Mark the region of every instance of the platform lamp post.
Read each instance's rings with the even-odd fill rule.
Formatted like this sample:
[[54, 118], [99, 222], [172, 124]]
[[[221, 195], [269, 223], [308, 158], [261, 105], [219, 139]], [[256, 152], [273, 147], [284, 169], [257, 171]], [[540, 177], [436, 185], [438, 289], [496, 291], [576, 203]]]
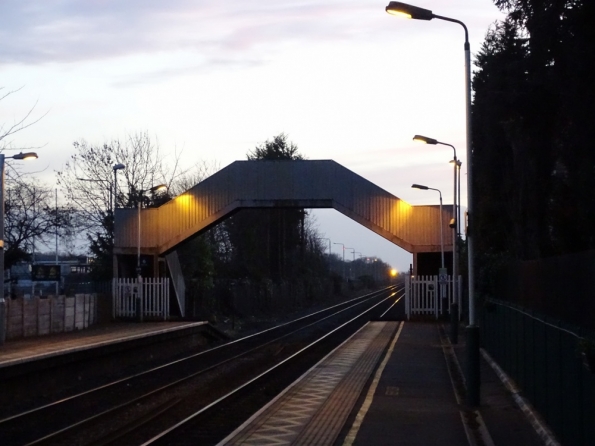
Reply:
[[442, 204], [443, 204], [441, 191], [437, 189], [422, 185], [414, 184], [410, 187], [422, 190], [433, 190], [439, 192], [440, 201], [440, 205], [439, 209], [440, 217], [439, 221], [440, 227], [440, 234], [441, 256], [441, 268], [439, 269], [440, 283], [440, 296], [441, 302], [443, 302], [444, 296], [444, 285], [442, 282], [442, 276], [447, 274], [446, 273], [444, 258], [444, 254], [443, 231], [443, 223]]
[[154, 194], [159, 191], [163, 190], [167, 188], [166, 184], [161, 184], [150, 188], [138, 191], [137, 216], [137, 264], [136, 268], [137, 278], [137, 292], [136, 311], [138, 319], [141, 323], [143, 319], [142, 308], [142, 303], [143, 299], [142, 292], [141, 255], [141, 209], [144, 196], [142, 195], [146, 192], [150, 192]]
[[416, 184], [412, 184], [412, 188], [423, 190], [433, 190], [439, 192], [440, 202], [440, 233], [441, 255], [441, 269], [445, 269], [444, 262], [444, 253], [443, 232], [443, 226], [442, 205], [443, 201], [442, 200], [442, 195], [440, 189], [433, 188], [423, 185]]
[[457, 274], [458, 268], [456, 246], [458, 231], [458, 227], [459, 221], [457, 211], [457, 176], [458, 162], [456, 153], [456, 149], [453, 145], [439, 141], [435, 139], [420, 135], [414, 135], [413, 140], [427, 144], [434, 145], [444, 145], [453, 148], [454, 158], [453, 174], [453, 221], [450, 226], [453, 230], [453, 264], [452, 269], [453, 285], [452, 289], [453, 295], [453, 300], [450, 304], [450, 310], [449, 308], [451, 327], [451, 343], [458, 344], [458, 304], [456, 300], [457, 292]]
[[472, 234], [473, 226], [472, 163], [471, 105], [471, 82], [470, 49], [467, 27], [463, 22], [452, 18], [436, 15], [432, 11], [400, 2], [391, 1], [385, 9], [389, 14], [419, 20], [427, 20], [437, 19], [459, 24], [463, 27], [465, 35], [464, 49], [465, 63], [465, 90], [466, 112], [466, 153], [468, 166], [467, 171], [467, 193], [468, 223], [467, 232], [468, 272], [469, 325], [466, 330], [467, 360], [466, 380], [467, 384], [467, 403], [471, 406], [477, 406], [480, 402], [480, 370], [479, 347], [479, 328], [476, 323], [474, 287], [474, 250]]
[[[455, 236], [453, 248], [454, 252], [453, 257], [456, 261], [456, 268], [460, 269], [459, 261], [460, 257], [459, 242], [461, 228], [460, 217], [461, 212], [460, 208], [461, 204], [461, 181], [460, 174], [462, 162], [458, 159], [454, 159], [449, 162], [454, 165], [455, 173], [455, 179], [457, 191], [456, 195], [457, 199], [455, 210], [456, 210], [455, 219]], [[457, 343], [458, 339], [458, 314], [457, 316], [456, 326], [453, 326], [451, 321], [451, 330], [454, 341], [452, 342]], [[456, 290], [460, 295], [462, 290], [461, 291], [458, 281], [456, 283]], [[457, 332], [452, 332], [456, 328]], [[455, 271], [453, 267], [453, 276]], [[454, 293], [455, 288], [453, 288]]]
[[117, 171], [120, 170], [125, 169], [125, 165], [121, 163], [117, 163], [112, 167], [114, 174], [113, 196], [113, 209], [114, 213], [117, 206]]
[[[115, 238], [115, 213], [117, 206], [117, 171], [125, 169], [125, 165], [121, 163], [116, 163], [112, 167], [114, 173], [113, 194], [113, 202], [111, 207], [114, 227], [113, 231], [113, 237]], [[112, 253], [112, 266], [113, 278], [117, 280], [118, 274], [117, 254]], [[112, 291], [113, 295], [115, 295], [115, 288]], [[113, 287], [115, 287], [115, 282], [113, 282]], [[115, 244], [115, 240], [113, 241]]]
[[460, 173], [462, 164], [462, 160], [452, 160], [448, 162], [453, 164], [456, 170], [457, 195], [456, 214], [456, 219], [457, 223], [456, 228], [457, 241], [458, 241], [458, 237], [461, 233], [460, 215], [461, 209], [460, 210], [461, 204], [461, 191], [460, 193], [461, 186], [461, 182]]
[[0, 282], [0, 345], [5, 344], [6, 334], [6, 303], [4, 295], [4, 226], [5, 208], [4, 204], [5, 200], [5, 159], [24, 160], [30, 160], [37, 159], [38, 155], [34, 152], [28, 152], [24, 153], [20, 153], [12, 156], [6, 156], [2, 153], [0, 153], [0, 273], [2, 276]]
[[343, 249], [343, 254], [342, 258], [343, 263], [342, 267], [343, 271], [343, 277], [345, 280], [345, 245], [342, 243], [338, 243], [332, 243], [336, 245], [341, 245]]

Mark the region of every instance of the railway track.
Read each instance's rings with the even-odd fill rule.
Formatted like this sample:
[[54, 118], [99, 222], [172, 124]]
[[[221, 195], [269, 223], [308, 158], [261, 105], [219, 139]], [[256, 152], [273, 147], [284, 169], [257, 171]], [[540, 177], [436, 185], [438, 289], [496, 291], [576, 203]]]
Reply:
[[[193, 423], [201, 423], [201, 442], [211, 443], [245, 414], [263, 404], [295, 378], [289, 365], [298, 362], [305, 364], [315, 363], [328, 347], [328, 341], [336, 342], [372, 313], [377, 317], [387, 310], [389, 298], [402, 293], [401, 289], [391, 287], [334, 306], [246, 337], [213, 348], [44, 405], [0, 419], [0, 437], [2, 444], [86, 444], [95, 445], [118, 444], [140, 444], [146, 441], [167, 445], [180, 429], [193, 431]], [[260, 391], [253, 390], [266, 380], [266, 386]], [[272, 375], [283, 370], [278, 379]]]

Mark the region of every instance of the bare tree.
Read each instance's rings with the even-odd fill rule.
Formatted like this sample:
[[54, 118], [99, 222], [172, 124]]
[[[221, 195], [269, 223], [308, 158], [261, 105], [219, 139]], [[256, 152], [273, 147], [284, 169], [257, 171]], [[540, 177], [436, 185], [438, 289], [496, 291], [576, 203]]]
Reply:
[[194, 165], [194, 166], [173, 179], [170, 185], [169, 191], [171, 196], [176, 196], [193, 187], [216, 172], [220, 169], [219, 164], [215, 162], [210, 163], [206, 161], [200, 161]]
[[[75, 153], [61, 171], [57, 171], [58, 182], [68, 201], [81, 217], [81, 224], [87, 229], [103, 227], [106, 216], [111, 215], [112, 203], [119, 207], [128, 206], [128, 191], [133, 190], [149, 189], [159, 177], [159, 183], [165, 175], [158, 145], [154, 144], [146, 132], [127, 137], [123, 142], [117, 139], [99, 146], [90, 144], [84, 140], [73, 142]], [[114, 189], [114, 173], [113, 166], [119, 163], [125, 164], [126, 168], [118, 172], [117, 197], [113, 197]]]
[[[146, 131], [128, 135], [125, 140], [116, 139], [101, 145], [95, 145], [82, 140], [74, 142], [75, 153], [61, 171], [56, 172], [59, 184], [70, 206], [76, 211], [80, 228], [89, 232], [88, 237], [91, 252], [98, 258], [103, 257], [103, 275], [107, 276], [111, 268], [111, 254], [113, 247], [113, 207], [136, 207], [142, 191], [146, 191], [159, 184], [165, 184], [168, 188], [166, 199], [183, 190], [193, 180], [202, 179], [208, 170], [206, 164], [185, 169], [181, 169], [180, 154], [175, 154], [173, 166], [165, 163], [158, 143]], [[115, 164], [123, 164], [125, 168], [114, 173]]]
[[31, 249], [34, 244], [51, 245], [51, 241], [56, 234], [62, 239], [71, 240], [74, 234], [72, 220], [72, 212], [64, 207], [56, 208], [54, 198], [54, 191], [48, 187], [31, 178], [19, 178], [12, 181], [6, 190], [5, 211], [5, 238], [7, 246], [5, 252], [5, 267], [8, 268], [19, 261], [30, 259]]
[[[29, 150], [33, 147], [24, 147], [14, 146], [14, 141], [10, 138], [17, 133], [30, 127], [38, 122], [46, 116], [47, 112], [38, 118], [34, 118], [33, 115], [37, 105], [37, 101], [25, 114], [22, 118], [13, 120], [13, 122], [8, 124], [4, 123], [0, 123], [0, 152], [3, 152], [7, 150]], [[5, 87], [0, 87], [0, 102], [6, 99], [10, 96], [19, 91], [24, 87], [19, 88], [15, 90], [5, 91]]]
[[[70, 238], [72, 233], [68, 226], [70, 219], [70, 214], [65, 208], [57, 209], [52, 204], [52, 189], [27, 175], [23, 175], [18, 169], [17, 164], [5, 164], [6, 176], [5, 180], [6, 188], [4, 199], [5, 203], [5, 268], [9, 268], [12, 264], [28, 258], [35, 240], [41, 243], [47, 240], [48, 234], [55, 234], [57, 230], [62, 237]], [[38, 147], [16, 145], [12, 138], [16, 134], [32, 126], [41, 120], [48, 112], [36, 118], [34, 114], [37, 104], [36, 102], [22, 117], [7, 123], [0, 123], [0, 152], [32, 150]], [[0, 103], [16, 93], [23, 88], [6, 91], [5, 87], [0, 87]]]

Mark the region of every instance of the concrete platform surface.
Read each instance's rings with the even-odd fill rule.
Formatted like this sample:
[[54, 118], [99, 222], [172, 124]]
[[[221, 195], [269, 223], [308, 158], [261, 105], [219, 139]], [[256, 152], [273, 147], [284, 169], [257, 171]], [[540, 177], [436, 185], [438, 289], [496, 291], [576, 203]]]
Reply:
[[[462, 445], [533, 446], [545, 444], [490, 366], [482, 358], [481, 371], [481, 406], [478, 410], [466, 408], [457, 390], [457, 373], [461, 373], [457, 361], [464, 356], [464, 336], [460, 336], [459, 344], [451, 346], [439, 324], [415, 322], [370, 322], [258, 412], [220, 444], [251, 445], [404, 445], [411, 446], [424, 445], [453, 446]], [[139, 323], [131, 322], [112, 324], [81, 331], [48, 336], [7, 341], [0, 349], [0, 368], [34, 361], [202, 325], [207, 322], [159, 322]]]
[[7, 340], [4, 345], [0, 346], [0, 368], [71, 353], [146, 337], [207, 324], [202, 322], [116, 322], [83, 330], [68, 332], [45, 336]]
[[452, 348], [436, 323], [371, 322], [320, 362], [222, 441], [218, 445], [316, 445], [361, 445], [454, 446], [463, 445], [534, 446], [544, 443], [486, 362], [482, 363], [482, 406], [479, 410], [466, 408], [456, 389], [456, 373], [461, 373], [456, 358], [463, 353], [464, 342]]

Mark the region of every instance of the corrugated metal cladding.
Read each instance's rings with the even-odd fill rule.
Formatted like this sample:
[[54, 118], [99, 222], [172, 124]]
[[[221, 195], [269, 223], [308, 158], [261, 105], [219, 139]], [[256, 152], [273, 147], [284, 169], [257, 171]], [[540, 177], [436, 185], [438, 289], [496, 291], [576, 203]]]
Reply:
[[[236, 161], [159, 208], [141, 210], [141, 250], [146, 253], [162, 254], [237, 208], [250, 207], [298, 207], [313, 208], [332, 207], [393, 242], [410, 252], [440, 251], [440, 217], [439, 206], [412, 206], [337, 163], [331, 160], [308, 160], [304, 161]], [[115, 243], [116, 253], [125, 253], [137, 248], [138, 225], [136, 210], [117, 209], [115, 216]], [[452, 213], [452, 206], [443, 206], [443, 225], [444, 245], [446, 250], [452, 250], [452, 231], [448, 226]]]

